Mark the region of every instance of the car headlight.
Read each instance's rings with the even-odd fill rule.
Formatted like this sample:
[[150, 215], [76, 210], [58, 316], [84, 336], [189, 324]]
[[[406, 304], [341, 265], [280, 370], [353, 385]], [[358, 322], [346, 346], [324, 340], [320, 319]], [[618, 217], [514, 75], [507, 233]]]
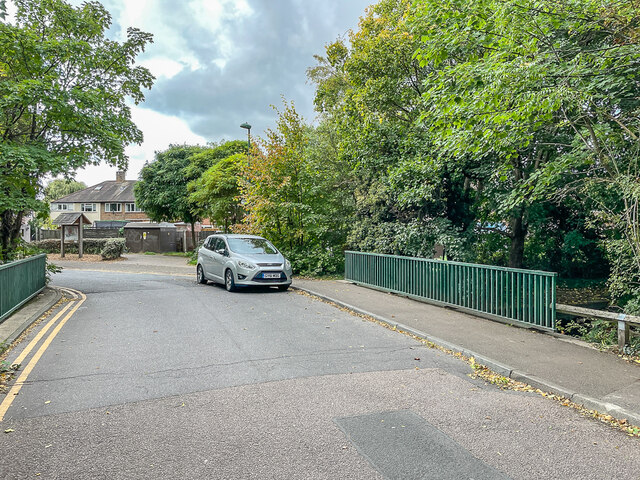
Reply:
[[239, 267], [249, 270], [252, 270], [256, 268], [254, 265], [244, 261], [238, 261], [238, 263], [237, 263]]
[[285, 261], [284, 265], [286, 270], [290, 270], [292, 267], [290, 261], [287, 259], [285, 259]]

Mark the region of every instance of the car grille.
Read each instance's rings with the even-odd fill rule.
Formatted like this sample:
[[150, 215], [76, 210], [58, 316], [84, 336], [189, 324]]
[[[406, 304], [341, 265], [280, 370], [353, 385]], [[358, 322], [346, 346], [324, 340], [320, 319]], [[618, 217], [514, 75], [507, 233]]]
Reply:
[[265, 267], [280, 267], [283, 265], [280, 263], [257, 263], [258, 266]]
[[[254, 276], [252, 280], [257, 282], [266, 283], [279, 283], [288, 279], [285, 273], [280, 271], [264, 271], [258, 273]], [[279, 274], [279, 278], [264, 278], [264, 274]]]

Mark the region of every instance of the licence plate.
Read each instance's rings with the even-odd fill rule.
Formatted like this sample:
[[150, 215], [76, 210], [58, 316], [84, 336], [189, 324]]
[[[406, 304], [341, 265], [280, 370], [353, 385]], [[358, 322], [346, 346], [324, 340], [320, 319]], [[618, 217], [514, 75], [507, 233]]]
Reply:
[[281, 278], [281, 274], [277, 273], [264, 273], [263, 276], [263, 278], [268, 279], [277, 279]]

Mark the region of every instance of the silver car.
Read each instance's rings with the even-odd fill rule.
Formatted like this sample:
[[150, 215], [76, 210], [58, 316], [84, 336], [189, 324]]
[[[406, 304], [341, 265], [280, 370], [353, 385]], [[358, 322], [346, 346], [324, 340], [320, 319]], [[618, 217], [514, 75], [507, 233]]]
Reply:
[[239, 286], [277, 286], [279, 290], [284, 291], [288, 289], [292, 282], [292, 265], [268, 240], [258, 236], [235, 234], [216, 234], [208, 237], [198, 252], [197, 267], [197, 282], [204, 284], [210, 281], [224, 284], [228, 291], [234, 291]]

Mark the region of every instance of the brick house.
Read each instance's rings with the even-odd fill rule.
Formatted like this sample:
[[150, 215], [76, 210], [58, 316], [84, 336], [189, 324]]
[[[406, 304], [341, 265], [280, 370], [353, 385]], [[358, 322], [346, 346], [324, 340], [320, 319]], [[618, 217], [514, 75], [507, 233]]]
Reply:
[[95, 225], [95, 221], [150, 221], [146, 213], [138, 208], [135, 201], [134, 186], [137, 181], [125, 180], [125, 172], [117, 171], [115, 181], [106, 181], [71, 194], [51, 202], [50, 207], [50, 216], [53, 221], [62, 213], [81, 212]]

